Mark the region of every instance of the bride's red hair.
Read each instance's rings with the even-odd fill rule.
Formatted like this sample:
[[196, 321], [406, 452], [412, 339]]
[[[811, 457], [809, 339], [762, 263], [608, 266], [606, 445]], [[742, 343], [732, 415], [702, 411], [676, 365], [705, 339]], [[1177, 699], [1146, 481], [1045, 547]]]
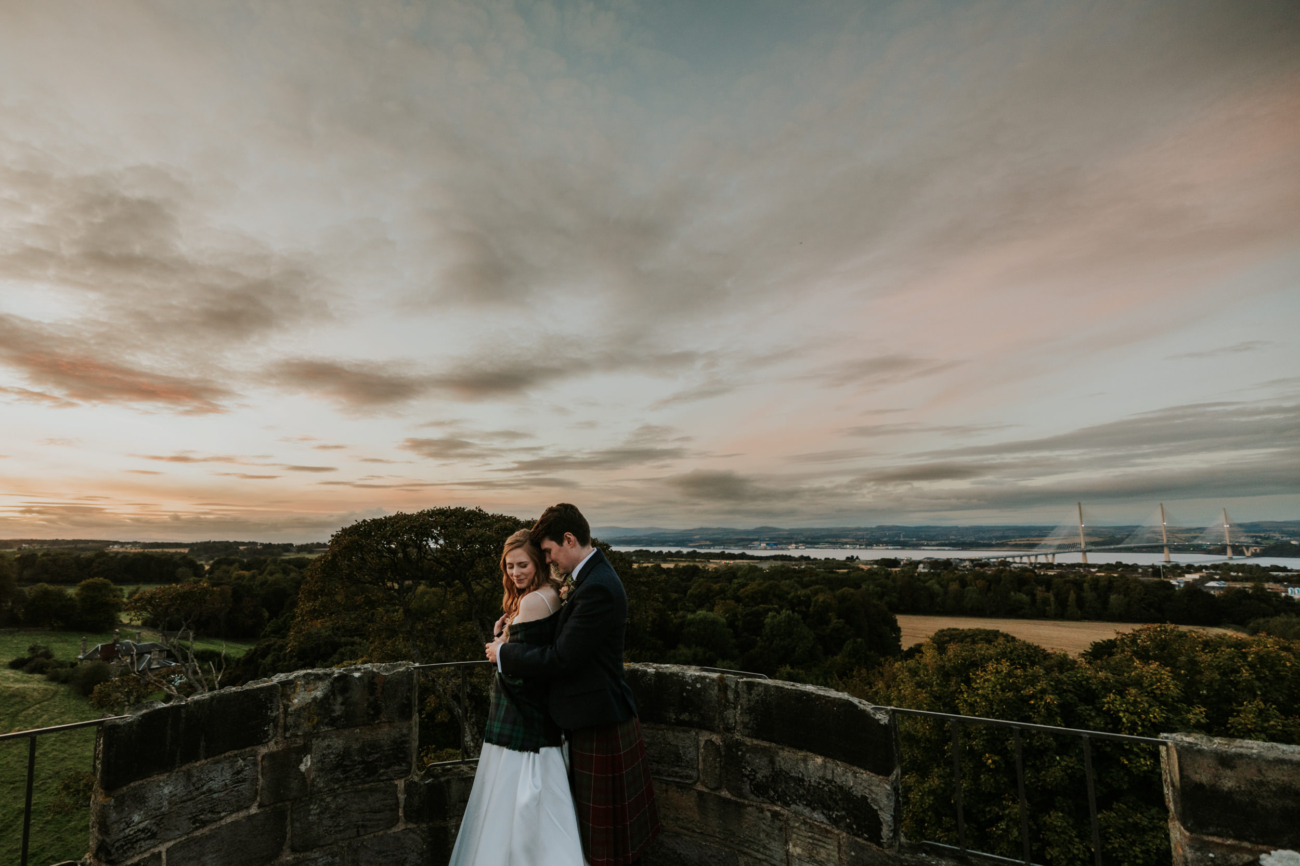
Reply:
[[[508, 619], [513, 619], [519, 612], [520, 600], [524, 595], [548, 584], [558, 591], [563, 581], [557, 577], [553, 576], [540, 548], [531, 541], [528, 529], [521, 529], [509, 536], [505, 542], [500, 562], [504, 592], [502, 603], [502, 609]], [[532, 582], [523, 590], [518, 589], [506, 571], [506, 558], [509, 553], [522, 548], [534, 565], [535, 572]]]

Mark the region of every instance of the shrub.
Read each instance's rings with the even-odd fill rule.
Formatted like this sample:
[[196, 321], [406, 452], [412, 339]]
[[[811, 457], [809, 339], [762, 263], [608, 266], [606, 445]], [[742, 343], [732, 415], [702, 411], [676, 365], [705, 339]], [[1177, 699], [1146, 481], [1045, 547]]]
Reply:
[[37, 657], [29, 660], [23, 669], [24, 673], [32, 674], [36, 675], [45, 674], [54, 663], [53, 660], [42, 657]]
[[61, 684], [69, 682], [75, 667], [71, 666], [57, 665], [59, 666], [51, 666], [45, 673], [46, 679], [52, 682]]
[[50, 808], [55, 813], [65, 815], [71, 814], [80, 809], [88, 809], [94, 788], [95, 778], [93, 773], [85, 771], [71, 771], [63, 777], [56, 788], [57, 796]]
[[77, 666], [72, 672], [69, 678], [69, 683], [83, 695], [87, 697], [91, 696], [97, 686], [112, 679], [111, 667], [105, 662], [99, 661], [93, 661]]
[[21, 670], [26, 666], [30, 659], [26, 656], [22, 656], [13, 659], [8, 663], [8, 667], [13, 670]]
[[153, 686], [141, 678], [128, 672], [106, 682], [102, 682], [95, 686], [90, 697], [90, 702], [95, 708], [114, 713], [120, 713], [147, 700], [155, 691]]

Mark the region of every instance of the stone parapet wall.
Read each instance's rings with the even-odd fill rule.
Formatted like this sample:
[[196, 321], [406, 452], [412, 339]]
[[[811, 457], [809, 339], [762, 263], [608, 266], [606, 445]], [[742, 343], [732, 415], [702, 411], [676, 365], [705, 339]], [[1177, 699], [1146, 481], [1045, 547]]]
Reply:
[[[417, 675], [411, 664], [298, 672], [170, 705], [156, 705], [102, 726], [97, 743], [88, 866], [371, 866], [446, 866], [472, 784], [474, 766], [444, 765], [417, 772], [418, 718]], [[854, 866], [943, 861], [911, 855], [901, 843], [896, 734], [887, 711], [833, 690], [665, 665], [629, 665], [625, 671], [636, 696], [665, 832], [644, 858], [648, 866]], [[1189, 735], [1169, 735], [1162, 757], [1174, 866], [1300, 866], [1300, 747]]]
[[1170, 811], [1170, 832], [1174, 866], [1241, 866], [1258, 863], [1277, 866], [1300, 866], [1300, 793], [1300, 747], [1189, 734], [1165, 735], [1170, 744], [1161, 752], [1167, 803]]
[[898, 770], [889, 713], [845, 694], [809, 686], [726, 675], [667, 665], [631, 665], [625, 670], [637, 700], [665, 833], [645, 858], [646, 866], [749, 866], [845, 866], [898, 861]]
[[96, 750], [96, 787], [92, 802], [90, 864], [97, 866], [191, 866], [259, 866], [280, 862], [297, 866], [364, 866], [445, 861], [472, 781], [473, 767], [455, 767], [426, 780], [414, 774], [418, 731], [415, 671], [407, 664], [296, 673], [170, 705], [155, 707], [102, 727]]

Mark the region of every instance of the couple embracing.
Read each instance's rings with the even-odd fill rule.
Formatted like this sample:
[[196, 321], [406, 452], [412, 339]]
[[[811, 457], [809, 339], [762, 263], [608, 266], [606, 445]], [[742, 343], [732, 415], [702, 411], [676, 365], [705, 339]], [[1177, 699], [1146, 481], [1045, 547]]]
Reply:
[[[628, 599], [618, 575], [600, 550], [592, 547], [588, 522], [572, 504], [550, 506], [530, 530], [520, 530], [507, 539], [501, 561], [505, 593], [495, 641], [485, 647], [488, 658], [498, 666], [481, 756], [450, 866], [583, 866], [626, 866], [634, 864], [661, 829], [633, 695], [622, 674]], [[572, 577], [572, 586], [562, 600], [559, 591], [562, 579], [552, 576], [551, 567]]]

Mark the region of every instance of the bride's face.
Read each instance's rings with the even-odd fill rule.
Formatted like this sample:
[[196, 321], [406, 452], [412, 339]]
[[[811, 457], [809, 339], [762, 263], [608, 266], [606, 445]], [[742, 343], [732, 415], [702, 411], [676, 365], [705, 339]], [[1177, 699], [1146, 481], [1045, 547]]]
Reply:
[[536, 575], [536, 568], [532, 560], [523, 548], [517, 548], [506, 555], [505, 564], [507, 576], [511, 579], [519, 591], [525, 591], [531, 586]]

